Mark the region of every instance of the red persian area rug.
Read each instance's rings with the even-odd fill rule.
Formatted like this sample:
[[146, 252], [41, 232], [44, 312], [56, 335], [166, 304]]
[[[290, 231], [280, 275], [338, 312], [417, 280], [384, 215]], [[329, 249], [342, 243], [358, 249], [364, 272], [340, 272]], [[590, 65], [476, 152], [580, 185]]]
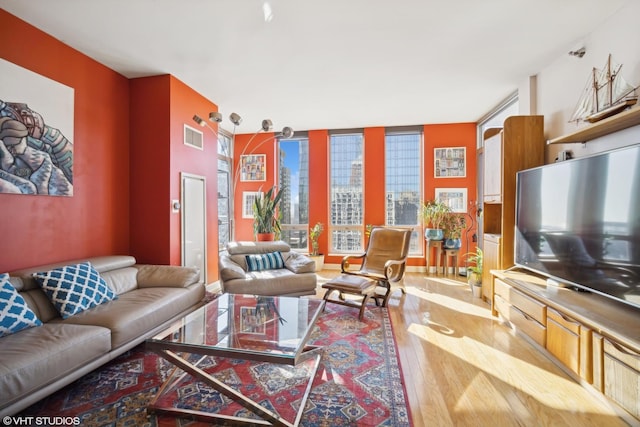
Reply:
[[[386, 309], [372, 307], [366, 310], [364, 319], [360, 322], [357, 310], [329, 303], [315, 325], [309, 344], [322, 347], [322, 358], [300, 421], [300, 426], [379, 426], [400, 427], [411, 425], [410, 416], [389, 315]], [[24, 411], [19, 416], [78, 417], [83, 427], [118, 426], [143, 427], [197, 427], [211, 425], [205, 422], [163, 415], [147, 414], [146, 408], [172, 369], [172, 365], [140, 345]], [[265, 407], [278, 413], [286, 419], [294, 419], [308, 382], [309, 363], [304, 362], [295, 367], [210, 357], [198, 366]], [[185, 374], [185, 379], [171, 392], [180, 397], [181, 407], [237, 416], [256, 417], [211, 388]]]

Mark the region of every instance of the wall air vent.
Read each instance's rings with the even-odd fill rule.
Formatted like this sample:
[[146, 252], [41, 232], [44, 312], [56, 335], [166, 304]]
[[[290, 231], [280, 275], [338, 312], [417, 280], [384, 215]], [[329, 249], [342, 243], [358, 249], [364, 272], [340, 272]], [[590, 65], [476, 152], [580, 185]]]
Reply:
[[185, 124], [184, 127], [184, 144], [198, 149], [203, 150], [203, 133]]

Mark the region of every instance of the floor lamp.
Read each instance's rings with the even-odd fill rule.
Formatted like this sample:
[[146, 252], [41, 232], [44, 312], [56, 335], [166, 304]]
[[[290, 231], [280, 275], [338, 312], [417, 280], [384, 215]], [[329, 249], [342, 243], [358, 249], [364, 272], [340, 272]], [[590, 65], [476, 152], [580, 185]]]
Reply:
[[[265, 143], [273, 138], [283, 138], [287, 139], [293, 137], [294, 133], [293, 129], [287, 126], [283, 128], [281, 132], [277, 134], [269, 136], [260, 142], [247, 153], [248, 148], [258, 135], [264, 132], [268, 132], [272, 130], [273, 124], [270, 119], [263, 119], [261, 126], [251, 137], [245, 146], [239, 157], [240, 158], [244, 155], [254, 154], [257, 149]], [[235, 139], [236, 128], [242, 122], [242, 118], [236, 113], [231, 113], [229, 119], [234, 125], [231, 137], [232, 147]], [[219, 132], [206, 122], [206, 121], [196, 114], [192, 118], [200, 127], [208, 127], [215, 135], [217, 139], [219, 136]], [[235, 197], [235, 193], [240, 173], [240, 162], [232, 170], [232, 193]], [[216, 123], [222, 122], [222, 114], [218, 112], [211, 112], [209, 115], [209, 121]], [[231, 240], [235, 239], [235, 221], [231, 220]], [[224, 154], [229, 158], [233, 159], [232, 153], [228, 152]]]

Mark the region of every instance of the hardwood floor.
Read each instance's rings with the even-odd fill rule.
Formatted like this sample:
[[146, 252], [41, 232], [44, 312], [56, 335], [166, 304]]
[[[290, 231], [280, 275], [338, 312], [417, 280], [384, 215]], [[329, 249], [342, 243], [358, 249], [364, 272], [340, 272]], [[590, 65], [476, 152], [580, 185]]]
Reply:
[[[628, 425], [604, 398], [578, 384], [526, 340], [516, 335], [491, 314], [488, 304], [473, 296], [466, 282], [429, 276], [422, 273], [408, 273], [404, 280], [406, 295], [395, 289], [389, 302], [389, 309], [398, 347], [413, 425], [418, 426], [622, 426]], [[334, 277], [339, 271], [323, 270], [320, 274], [321, 279]]]

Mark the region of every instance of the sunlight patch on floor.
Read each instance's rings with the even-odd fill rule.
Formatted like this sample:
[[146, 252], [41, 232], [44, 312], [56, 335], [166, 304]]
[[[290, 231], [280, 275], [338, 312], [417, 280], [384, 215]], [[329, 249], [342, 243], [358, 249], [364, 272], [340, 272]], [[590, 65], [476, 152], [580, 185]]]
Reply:
[[[549, 371], [519, 358], [492, 347], [468, 336], [461, 331], [436, 322], [431, 322], [425, 325], [414, 323], [409, 326], [408, 332], [450, 354], [452, 364], [459, 364], [459, 369], [463, 371], [465, 366], [470, 365], [489, 376], [498, 380], [530, 396], [537, 396], [536, 400], [542, 404], [559, 410], [574, 411], [576, 407], [580, 407], [581, 397], [589, 392], [577, 383], [561, 374]], [[562, 389], [561, 393], [546, 389], [546, 384], [561, 384]], [[535, 388], [543, 384], [543, 389]]]
[[[440, 305], [449, 309], [463, 313], [488, 319], [492, 319], [491, 314], [487, 307], [480, 306], [438, 293], [432, 292], [426, 289], [418, 288], [411, 286], [407, 286], [406, 289], [407, 293], [427, 301]], [[467, 286], [466, 284], [462, 284], [463, 286]]]

